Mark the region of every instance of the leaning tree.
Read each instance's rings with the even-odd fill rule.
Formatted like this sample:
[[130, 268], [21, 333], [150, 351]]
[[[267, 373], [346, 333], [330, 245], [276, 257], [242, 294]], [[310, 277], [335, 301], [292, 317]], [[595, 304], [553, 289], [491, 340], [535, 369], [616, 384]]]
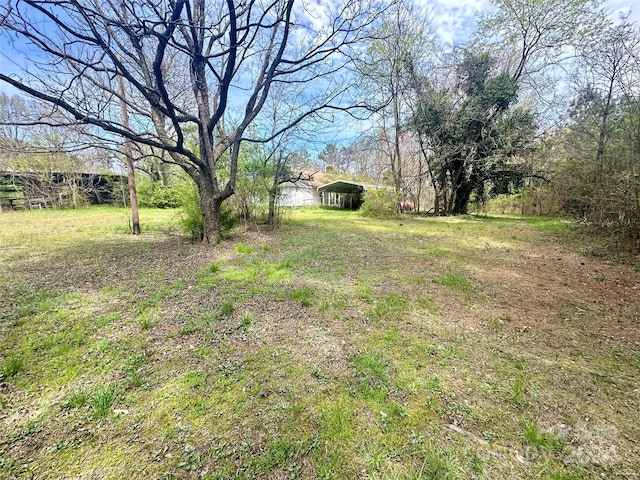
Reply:
[[[0, 5], [0, 32], [13, 49], [4, 51], [15, 67], [0, 72], [0, 79], [22, 92], [50, 103], [53, 109], [65, 112], [72, 121], [97, 126], [109, 140], [123, 139], [168, 152], [166, 160], [181, 167], [198, 186], [204, 221], [204, 241], [214, 242], [219, 238], [221, 204], [234, 193], [238, 172], [238, 156], [248, 128], [259, 115], [276, 83], [295, 89], [280, 128], [272, 135], [277, 135], [304, 120], [329, 109], [344, 109], [350, 86], [339, 73], [388, 3], [374, 0], [345, 0], [327, 4], [289, 0], [88, 0], [42, 1], [18, 0]], [[129, 121], [123, 120], [122, 104], [128, 113]]]

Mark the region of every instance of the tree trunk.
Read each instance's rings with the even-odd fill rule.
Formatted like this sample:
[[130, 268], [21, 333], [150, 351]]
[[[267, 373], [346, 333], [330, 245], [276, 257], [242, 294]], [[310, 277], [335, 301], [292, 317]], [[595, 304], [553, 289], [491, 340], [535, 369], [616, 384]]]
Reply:
[[596, 182], [601, 183], [603, 179], [604, 163], [604, 159], [608, 133], [608, 120], [610, 112], [614, 86], [615, 82], [615, 78], [613, 75], [610, 79], [609, 86], [603, 109], [601, 116], [601, 121], [596, 158], [596, 164], [598, 169]]
[[72, 184], [71, 183], [72, 196], [73, 206], [74, 204], [74, 209], [76, 209], [78, 208], [77, 201], [77, 186], [74, 177]]
[[[135, 235], [141, 234], [141, 230], [139, 217], [136, 186], [135, 179], [135, 172], [133, 162], [133, 155], [130, 140], [125, 138], [123, 146], [127, 170], [127, 175], [132, 218], [132, 233]], [[124, 81], [121, 75], [118, 75], [120, 99], [120, 104], [121, 122], [125, 129], [130, 129], [125, 92]]]
[[206, 243], [215, 244], [221, 240], [221, 207], [223, 200], [217, 195], [215, 195], [213, 185], [210, 179], [200, 176], [196, 180], [200, 200], [200, 204], [203, 222], [201, 234], [201, 240]]
[[276, 207], [277, 189], [277, 185], [274, 185], [269, 191], [269, 199], [268, 214], [267, 223], [272, 227], [276, 225]]
[[127, 175], [129, 190], [129, 194], [132, 217], [132, 233], [135, 235], [139, 235], [141, 231], [138, 208], [136, 184], [135, 181], [135, 175], [133, 163], [131, 156], [131, 149], [129, 141], [125, 139], [125, 157], [127, 169]]
[[463, 179], [458, 186], [455, 196], [454, 206], [452, 212], [454, 215], [459, 214], [468, 214], [468, 206], [470, 199], [471, 194], [473, 189], [471, 183], [467, 179]]

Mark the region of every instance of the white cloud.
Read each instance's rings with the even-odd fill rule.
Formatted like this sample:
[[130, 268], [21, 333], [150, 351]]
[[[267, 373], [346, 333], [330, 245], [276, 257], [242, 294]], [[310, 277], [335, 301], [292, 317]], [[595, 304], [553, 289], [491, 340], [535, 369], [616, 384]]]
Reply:
[[[440, 40], [449, 45], [455, 45], [465, 43], [473, 33], [477, 25], [477, 15], [484, 12], [488, 12], [492, 9], [491, 0], [416, 0], [422, 4], [427, 4], [432, 11], [434, 29]], [[604, 5], [607, 10], [611, 11], [611, 18], [617, 20], [621, 14], [626, 14], [631, 10], [630, 21], [640, 23], [640, 5], [637, 5], [637, 0], [608, 0]]]
[[617, 20], [621, 14], [625, 15], [631, 11], [630, 18], [630, 22], [640, 22], [640, 5], [638, 5], [636, 1], [622, 0], [609, 0], [606, 4], [607, 8], [612, 11], [611, 17]]
[[476, 27], [477, 13], [490, 11], [491, 7], [489, 0], [432, 0], [429, 4], [432, 11], [433, 25], [436, 33], [440, 40], [447, 44], [454, 45], [465, 43], [473, 33]]

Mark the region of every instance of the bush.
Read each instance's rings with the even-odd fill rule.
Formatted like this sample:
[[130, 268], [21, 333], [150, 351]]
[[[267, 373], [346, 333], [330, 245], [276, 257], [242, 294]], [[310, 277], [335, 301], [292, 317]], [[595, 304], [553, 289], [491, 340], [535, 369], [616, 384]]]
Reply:
[[137, 184], [137, 189], [138, 203], [140, 207], [157, 208], [176, 208], [180, 206], [180, 200], [179, 187], [174, 187], [166, 186], [158, 182], [146, 181], [139, 181]]
[[366, 216], [380, 218], [393, 218], [399, 214], [399, 206], [401, 199], [401, 195], [400, 193], [390, 189], [383, 189], [385, 190], [366, 191], [365, 198], [362, 208], [362, 214]]
[[[195, 240], [200, 241], [204, 238], [204, 224], [198, 188], [192, 180], [187, 180], [175, 187], [181, 208], [180, 223], [185, 233]], [[223, 232], [233, 229], [237, 223], [237, 218], [230, 207], [223, 203], [221, 210], [221, 219], [220, 217], [221, 229]]]
[[204, 224], [199, 194], [197, 187], [192, 181], [185, 181], [176, 188], [181, 208], [180, 219], [180, 224], [187, 235], [191, 236], [195, 240], [201, 241], [204, 236]]

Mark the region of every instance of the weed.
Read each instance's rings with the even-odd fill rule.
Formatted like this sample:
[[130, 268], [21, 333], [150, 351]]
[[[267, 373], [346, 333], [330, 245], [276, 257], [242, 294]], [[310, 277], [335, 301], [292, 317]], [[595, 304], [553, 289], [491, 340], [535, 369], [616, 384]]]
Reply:
[[548, 432], [542, 430], [537, 422], [532, 422], [527, 427], [525, 433], [525, 439], [528, 444], [534, 447], [542, 450], [546, 452], [557, 451], [561, 451], [565, 445], [565, 441], [560, 437]]
[[188, 471], [196, 471], [200, 466], [202, 462], [202, 457], [201, 453], [192, 448], [187, 448], [187, 456], [185, 460], [177, 464], [178, 468], [181, 468]]
[[185, 336], [193, 335], [194, 334], [198, 332], [201, 328], [201, 326], [196, 321], [192, 319], [180, 330], [180, 335]]
[[274, 467], [278, 467], [282, 469], [287, 468], [290, 464], [298, 455], [298, 449], [296, 444], [289, 440], [279, 438], [268, 445], [265, 452], [261, 458], [260, 463], [263, 471], [267, 472]]
[[57, 292], [47, 289], [42, 289], [31, 294], [22, 304], [18, 311], [18, 317], [25, 317], [49, 311], [54, 309], [56, 305], [56, 300], [58, 296]]
[[117, 312], [112, 312], [100, 316], [96, 319], [96, 323], [101, 326], [105, 326], [111, 323], [120, 319], [121, 317], [119, 313]]
[[448, 273], [446, 276], [439, 278], [435, 281], [438, 284], [457, 290], [464, 292], [469, 292], [472, 288], [471, 283], [463, 276], [458, 274], [452, 273]]
[[206, 373], [198, 370], [193, 370], [195, 371], [190, 371], [184, 374], [182, 378], [182, 382], [187, 386], [191, 388], [195, 388], [203, 386], [206, 384]]
[[239, 370], [240, 366], [229, 359], [224, 362], [218, 365], [217, 368], [220, 372], [222, 372], [225, 377], [234, 377]]
[[252, 253], [252, 248], [249, 246], [244, 245], [242, 244], [238, 244], [237, 246], [236, 244], [235, 251], [238, 253], [248, 254]]
[[141, 368], [149, 362], [149, 358], [145, 352], [140, 352], [127, 357], [123, 366], [123, 371], [130, 385], [135, 388], [142, 386], [143, 382]]
[[489, 328], [496, 333], [502, 332], [503, 324], [504, 323], [500, 318], [496, 317], [490, 317], [487, 321]]
[[387, 378], [387, 370], [388, 362], [381, 354], [375, 353], [366, 353], [364, 354], [356, 355], [352, 361], [352, 365], [356, 372], [356, 375], [365, 378], [369, 378], [375, 381], [384, 382]]
[[120, 385], [113, 383], [102, 387], [90, 394], [88, 398], [88, 403], [93, 411], [92, 418], [96, 419], [104, 417], [108, 415], [113, 405], [121, 393]]
[[607, 277], [601, 274], [597, 274], [599, 275], [595, 275], [594, 278], [595, 280], [601, 282], [605, 282], [607, 279]]
[[210, 273], [217, 273], [220, 269], [220, 265], [217, 263], [212, 263], [207, 267], [207, 271]]
[[234, 301], [230, 299], [227, 299], [222, 303], [221, 308], [221, 314], [228, 317], [229, 316], [233, 314], [234, 310]]
[[379, 414], [380, 416], [380, 421], [383, 427], [387, 429], [395, 427], [401, 419], [407, 417], [407, 413], [405, 409], [401, 405], [394, 403], [387, 403], [383, 406], [384, 410], [380, 410]]
[[140, 371], [136, 370], [128, 373], [127, 379], [131, 387], [136, 388], [138, 388], [142, 386], [144, 382]]
[[24, 368], [23, 359], [17, 356], [7, 356], [2, 362], [0, 369], [0, 376], [3, 378], [10, 378], [15, 376], [20, 371]]
[[152, 325], [153, 321], [149, 314], [146, 312], [142, 312], [137, 318], [137, 322], [142, 331], [146, 331], [150, 329]]
[[386, 387], [388, 364], [387, 360], [380, 353], [371, 352], [357, 355], [351, 360], [351, 365], [354, 370], [355, 377], [359, 380], [359, 384], [357, 388], [357, 395], [362, 398], [377, 401], [384, 401], [387, 394]]
[[241, 319], [241, 326], [245, 329], [249, 327], [251, 325], [252, 321], [251, 317], [249, 313], [244, 313]]
[[418, 470], [410, 473], [409, 478], [418, 480], [419, 479], [450, 480], [461, 478], [458, 474], [451, 458], [452, 456], [450, 452], [446, 450], [439, 450], [431, 441], [430, 444], [424, 447], [420, 453], [423, 459], [421, 466]]
[[235, 267], [230, 267], [220, 272], [212, 279], [204, 283], [215, 284], [220, 281], [226, 281], [236, 283], [252, 283], [257, 281], [260, 277], [260, 272], [258, 268], [252, 265], [243, 268]]
[[510, 386], [510, 401], [518, 407], [524, 407], [528, 405], [526, 394], [526, 389], [527, 383], [525, 378], [523, 374], [519, 373], [513, 380]]
[[64, 404], [65, 407], [72, 408], [78, 408], [86, 405], [89, 401], [89, 394], [84, 391], [75, 391], [69, 396]]
[[374, 303], [374, 293], [371, 287], [364, 285], [360, 285], [356, 287], [356, 292], [359, 298], [364, 302], [368, 304]]
[[412, 275], [405, 278], [406, 282], [409, 283], [417, 285], [426, 285], [427, 281], [425, 277], [422, 275]]
[[426, 380], [425, 384], [425, 388], [430, 391], [441, 393], [444, 391], [439, 377], [435, 375]]
[[390, 293], [380, 299], [376, 305], [374, 311], [374, 316], [379, 320], [394, 320], [401, 316], [408, 308], [408, 300], [406, 295], [398, 293]]
[[417, 300], [417, 304], [423, 309], [432, 314], [438, 314], [441, 310], [440, 306], [435, 303], [428, 295], [420, 295]]
[[345, 399], [338, 399], [334, 403], [322, 410], [320, 417], [321, 426], [325, 437], [328, 442], [339, 442], [353, 438], [354, 411]]
[[320, 365], [314, 364], [312, 374], [316, 379], [321, 380], [327, 380], [328, 376], [324, 370]]
[[427, 247], [429, 248], [425, 248], [426, 252], [431, 256], [439, 259], [446, 258], [453, 256], [454, 254], [455, 253], [450, 250], [441, 248], [433, 247]]
[[333, 291], [329, 294], [328, 294], [319, 302], [318, 309], [321, 312], [327, 312], [334, 309], [334, 314], [339, 313], [336, 311], [342, 311], [349, 307], [349, 297], [343, 293], [335, 291]]
[[309, 286], [305, 286], [305, 287], [294, 289], [292, 293], [292, 298], [295, 300], [300, 302], [301, 306], [306, 308], [312, 305], [312, 298], [314, 294], [313, 289]]

